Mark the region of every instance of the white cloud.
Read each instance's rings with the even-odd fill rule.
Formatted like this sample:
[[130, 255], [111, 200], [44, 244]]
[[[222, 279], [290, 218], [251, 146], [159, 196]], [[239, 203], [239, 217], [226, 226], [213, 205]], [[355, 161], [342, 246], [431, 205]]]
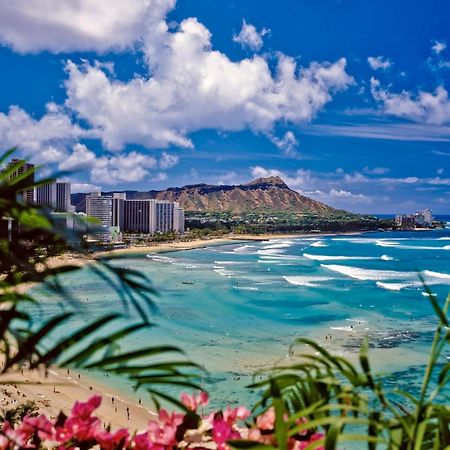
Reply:
[[43, 51], [47, 50], [52, 52], [91, 51], [103, 52], [112, 49], [121, 50], [133, 47], [140, 38], [151, 33], [151, 39], [157, 43], [159, 34], [165, 30], [164, 16], [175, 6], [175, 0], [79, 0], [71, 1], [49, 0], [27, 0], [26, 5], [21, 1], [0, 1], [0, 43], [22, 53]]
[[60, 160], [65, 154], [65, 148], [72, 143], [76, 142], [79, 138], [90, 135], [76, 125], [72, 124], [71, 119], [57, 107], [53, 104], [48, 104], [46, 113], [40, 119], [35, 119], [26, 112], [17, 106], [11, 106], [7, 114], [0, 112], [0, 140], [3, 146], [7, 148], [17, 146], [32, 162], [47, 163], [52, 163]]
[[353, 194], [352, 192], [334, 188], [332, 189], [331, 189], [328, 195], [332, 198], [334, 197], [338, 199], [344, 199], [365, 203], [371, 203], [371, 199], [366, 196], [362, 194]]
[[162, 181], [167, 178], [167, 174], [163, 172], [153, 174], [149, 169], [167, 169], [172, 167], [178, 163], [178, 157], [164, 152], [159, 159], [135, 151], [113, 155], [97, 157], [94, 152], [90, 150], [83, 144], [78, 143], [73, 146], [72, 152], [61, 161], [58, 167], [59, 170], [69, 171], [74, 172], [84, 170], [90, 171], [90, 175], [91, 181], [109, 185], [113, 185], [122, 182], [135, 182], [140, 181], [146, 178], [156, 181]]
[[264, 43], [262, 38], [271, 31], [265, 28], [258, 32], [255, 26], [247, 23], [244, 18], [241, 30], [238, 34], [233, 36], [233, 41], [239, 43], [243, 48], [247, 48], [251, 50], [256, 51], [260, 50]]
[[335, 136], [347, 136], [366, 139], [375, 139], [401, 141], [447, 142], [450, 141], [450, 126], [438, 126], [414, 123], [390, 123], [372, 124], [334, 125], [329, 125], [313, 124], [302, 128], [302, 132], [306, 134], [324, 136], [322, 135]]
[[161, 157], [159, 160], [159, 167], [163, 169], [167, 169], [172, 167], [176, 165], [179, 161], [179, 157], [175, 155], [166, 153], [167, 152], [163, 152]]
[[434, 53], [439, 54], [447, 48], [447, 44], [443, 41], [441, 41], [435, 40], [433, 45], [431, 48]]
[[296, 150], [299, 143], [295, 135], [292, 131], [287, 131], [280, 139], [275, 136], [271, 136], [271, 140], [274, 145], [281, 150], [288, 156], [294, 157], [298, 155], [297, 150]]
[[380, 56], [376, 57], [368, 57], [367, 60], [369, 65], [373, 70], [377, 70], [381, 69], [382, 70], [386, 70], [391, 67], [393, 63], [387, 58], [381, 57], [383, 56]]
[[71, 184], [71, 192], [74, 193], [83, 193], [100, 192], [101, 190], [101, 186], [96, 185], [87, 183], [77, 183], [75, 182]]
[[389, 171], [390, 173], [390, 169], [383, 167], [376, 167], [372, 169], [371, 169], [367, 166], [365, 166], [363, 170], [363, 172], [371, 175], [383, 175], [388, 173]]
[[249, 129], [255, 132], [269, 132], [277, 121], [283, 121], [297, 124], [309, 121], [331, 100], [334, 93], [346, 89], [354, 80], [345, 72], [346, 62], [344, 58], [332, 63], [312, 63], [309, 67], [299, 68], [293, 58], [279, 53], [274, 75], [271, 71], [268, 62], [260, 56], [255, 56], [238, 61], [231, 61], [226, 55], [211, 49], [211, 33], [193, 17], [183, 21], [176, 32], [166, 32], [164, 36], [164, 46], [157, 47], [144, 45], [148, 60], [153, 62], [149, 78], [137, 77], [128, 82], [122, 82], [109, 76], [102, 68], [87, 64], [77, 65], [69, 61], [67, 67], [69, 77], [66, 83], [68, 97], [66, 106], [76, 112], [79, 117], [85, 120], [101, 135], [103, 143], [109, 150], [119, 151], [126, 143], [140, 144], [149, 148], [173, 146], [193, 147], [188, 134], [201, 129], [216, 129], [224, 131], [234, 131]]
[[387, 90], [382, 88], [379, 81], [372, 77], [371, 80], [371, 92], [374, 99], [380, 103], [384, 113], [419, 122], [435, 125], [444, 125], [450, 123], [450, 102], [448, 97], [448, 93], [443, 86], [439, 86], [434, 93], [422, 91], [415, 95], [408, 91], [403, 91], [398, 94], [392, 93]]
[[[194, 18], [183, 20], [175, 30], [166, 24], [166, 15], [175, 6], [175, 0], [131, 0], [125, 3], [120, 0], [80, 0], [70, 3], [53, 0], [29, 0], [25, 9], [16, 2], [0, 2], [0, 43], [20, 52], [36, 52], [41, 51], [62, 52], [91, 50], [96, 52], [134, 50], [141, 51], [148, 66], [148, 76], [136, 76], [127, 82], [116, 79], [111, 63], [67, 62], [66, 101], [63, 106], [51, 105], [45, 116], [37, 121], [15, 106], [6, 114], [0, 115], [0, 135], [6, 143], [18, 144], [40, 155], [40, 161], [60, 161], [68, 155], [66, 167], [79, 167], [81, 148], [69, 155], [68, 150], [84, 137], [99, 138], [107, 150], [120, 151], [128, 144], [138, 144], [148, 148], [165, 148], [171, 145], [188, 148], [193, 147], [189, 134], [202, 129], [215, 129], [221, 131], [238, 131], [246, 129], [271, 136], [274, 125], [279, 122], [297, 124], [311, 121], [332, 98], [336, 92], [344, 90], [354, 81], [346, 72], [346, 61], [343, 57], [335, 62], [313, 62], [307, 67], [299, 67], [295, 59], [278, 52], [275, 66], [259, 55], [232, 62], [225, 54], [212, 49], [211, 32]], [[246, 45], [259, 47], [259, 40], [251, 40], [252, 30], [261, 38], [268, 30], [257, 31], [253, 26], [244, 22], [241, 32], [247, 30]], [[279, 142], [289, 151], [295, 147], [296, 138], [288, 132]], [[166, 169], [177, 162], [175, 155], [161, 159], [161, 168]], [[87, 129], [73, 124], [71, 117], [76, 117]], [[98, 160], [94, 166], [100, 171]]]
[[121, 154], [110, 157], [104, 156], [97, 159], [91, 173], [91, 180], [105, 184], [116, 184], [120, 182], [135, 182], [143, 180], [149, 173], [148, 169], [157, 168], [157, 160], [150, 156], [139, 153], [133, 151], [127, 154]]
[[59, 165], [59, 169], [65, 171], [78, 171], [91, 168], [95, 165], [96, 160], [96, 156], [94, 152], [91, 151], [83, 144], [78, 143], [73, 146], [72, 153], [66, 157], [61, 161]]

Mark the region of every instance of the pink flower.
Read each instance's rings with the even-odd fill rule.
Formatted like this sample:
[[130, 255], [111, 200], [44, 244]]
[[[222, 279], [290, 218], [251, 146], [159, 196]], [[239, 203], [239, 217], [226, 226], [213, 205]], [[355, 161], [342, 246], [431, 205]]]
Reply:
[[91, 417], [92, 412], [100, 406], [102, 399], [102, 397], [98, 395], [95, 395], [89, 398], [87, 402], [76, 402], [72, 409], [71, 414], [72, 417], [78, 417], [83, 419]]
[[208, 395], [207, 393], [202, 391], [198, 396], [192, 395], [191, 395], [184, 393], [181, 396], [181, 400], [184, 405], [190, 410], [194, 412], [196, 412], [197, 408], [202, 405], [207, 405], [209, 400]]
[[92, 412], [101, 405], [101, 397], [96, 395], [95, 395], [86, 402], [76, 402], [71, 411], [71, 416], [67, 419], [62, 427], [57, 427], [55, 435], [57, 440], [62, 443], [75, 439], [79, 441], [86, 441], [94, 439], [96, 433], [101, 431], [101, 422], [99, 418], [91, 416]]
[[53, 429], [53, 424], [47, 419], [45, 415], [42, 414], [36, 417], [26, 416], [23, 420], [19, 427], [17, 428], [16, 432], [23, 433], [24, 437], [27, 437], [27, 440], [30, 439], [33, 434], [36, 433], [40, 440], [52, 439], [54, 430]]
[[270, 407], [269, 409], [259, 416], [257, 417], [256, 422], [257, 427], [261, 430], [272, 430], [274, 429], [275, 419], [275, 411], [274, 407]]
[[3, 423], [2, 430], [2, 441], [1, 439], [2, 446], [1, 448], [27, 448], [27, 443], [31, 437], [31, 433], [27, 432], [24, 430], [14, 430], [8, 421]]
[[97, 442], [102, 450], [114, 450], [119, 448], [123, 448], [126, 446], [129, 436], [128, 430], [122, 428], [113, 433], [103, 430], [96, 433], [95, 438]]
[[230, 424], [225, 421], [221, 414], [216, 414], [212, 424], [212, 436], [214, 441], [217, 445], [218, 450], [223, 450], [227, 449], [226, 442], [233, 439], [238, 439], [241, 437], [239, 432], [233, 428]]
[[234, 424], [237, 420], [244, 420], [250, 416], [251, 415], [250, 411], [247, 410], [247, 408], [241, 406], [233, 409], [228, 405], [223, 413], [223, 417], [226, 422], [230, 424]]

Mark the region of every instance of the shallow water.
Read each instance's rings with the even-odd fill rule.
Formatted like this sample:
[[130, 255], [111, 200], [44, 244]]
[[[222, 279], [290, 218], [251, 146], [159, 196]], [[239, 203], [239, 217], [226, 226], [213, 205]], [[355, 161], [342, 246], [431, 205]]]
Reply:
[[[405, 374], [396, 380], [414, 390], [422, 373], [436, 319], [418, 276], [419, 272], [441, 302], [450, 291], [450, 229], [420, 232], [371, 233], [366, 235], [287, 239], [274, 239], [263, 242], [240, 243], [150, 256], [127, 257], [116, 264], [140, 270], [149, 276], [160, 295], [155, 299], [160, 313], [154, 318], [159, 326], [123, 342], [121, 346], [164, 343], [176, 344], [185, 350], [190, 358], [203, 365], [209, 372], [201, 381], [214, 398], [213, 407], [229, 403], [247, 403], [256, 395], [244, 387], [251, 382], [253, 373], [289, 361], [289, 347], [297, 337], [311, 337], [337, 353], [354, 358], [364, 336], [369, 335], [372, 363], [377, 371]], [[123, 311], [119, 297], [87, 269], [63, 277], [64, 283], [85, 305], [90, 317], [114, 310]], [[43, 299], [42, 308], [36, 313], [45, 318], [60, 309], [49, 293], [37, 290], [37, 296]], [[75, 326], [87, 320], [85, 315], [70, 325]], [[126, 383], [117, 380], [119, 388], [127, 389]], [[303, 349], [295, 347], [294, 351], [297, 355]]]

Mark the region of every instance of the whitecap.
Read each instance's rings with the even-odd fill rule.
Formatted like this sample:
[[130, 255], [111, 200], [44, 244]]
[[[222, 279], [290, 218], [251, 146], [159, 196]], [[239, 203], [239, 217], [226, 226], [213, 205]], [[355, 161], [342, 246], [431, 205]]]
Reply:
[[411, 283], [389, 283], [377, 281], [376, 284], [379, 287], [388, 290], [399, 291], [412, 285]]
[[[367, 281], [377, 281], [377, 285], [385, 289], [394, 290], [399, 290], [408, 287], [417, 287], [422, 285], [421, 281], [418, 273], [408, 271], [404, 272], [388, 270], [383, 270], [367, 269], [341, 265], [333, 265], [321, 264], [322, 267], [358, 280]], [[437, 272], [428, 270], [423, 270], [421, 274], [426, 284], [432, 285], [439, 284], [446, 284], [450, 283], [450, 274]], [[401, 283], [379, 283], [391, 280], [395, 281], [404, 280], [407, 282]]]
[[384, 260], [385, 261], [390, 261], [394, 260], [394, 258], [384, 254], [385, 255], [382, 255], [380, 259]]
[[319, 287], [318, 283], [334, 280], [330, 277], [318, 276], [282, 276], [288, 283], [299, 286], [312, 287]]
[[311, 247], [328, 247], [328, 245], [322, 241], [317, 241], [319, 242], [313, 242], [315, 243], [311, 244]]
[[244, 252], [251, 248], [252, 248], [256, 247], [254, 245], [246, 244], [245, 245], [238, 247], [234, 249], [233, 248], [233, 252]]
[[376, 243], [376, 245], [384, 247], [388, 247], [397, 249], [418, 250], [450, 250], [450, 245], [447, 245], [442, 247], [432, 246], [426, 246], [406, 245], [402, 245], [398, 243], [387, 241], [381, 241]]
[[398, 242], [381, 239], [380, 239], [375, 242], [375, 243], [377, 246], [388, 247], [396, 247], [400, 245]]
[[303, 253], [303, 256], [308, 259], [320, 261], [335, 260], [376, 260], [381, 259], [377, 257], [363, 256], [343, 256], [321, 255], [314, 255], [306, 253]]
[[431, 293], [431, 294], [427, 292], [422, 292], [422, 295], [428, 297], [432, 296], [433, 297], [437, 297], [437, 294], [435, 293]]
[[342, 274], [355, 279], [362, 280], [374, 280], [372, 281], [380, 280], [380, 281], [392, 279], [393, 280], [397, 280], [408, 279], [413, 280], [418, 276], [413, 272], [402, 272], [398, 271], [382, 270], [366, 269], [355, 267], [339, 265], [331, 265], [321, 264], [321, 266], [328, 269]]
[[435, 279], [441, 279], [445, 280], [450, 281], [450, 274], [437, 272], [428, 270], [425, 270], [421, 273], [423, 274], [426, 281], [427, 281], [428, 278]]
[[264, 248], [255, 252], [260, 255], [275, 255], [284, 253], [284, 250], [276, 248], [272, 248], [264, 249]]

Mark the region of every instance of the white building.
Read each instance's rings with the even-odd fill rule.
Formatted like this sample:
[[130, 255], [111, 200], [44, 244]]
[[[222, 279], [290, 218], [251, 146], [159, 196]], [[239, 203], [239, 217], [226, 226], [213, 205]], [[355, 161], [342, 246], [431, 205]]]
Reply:
[[182, 234], [185, 232], [185, 213], [183, 208], [180, 208], [178, 203], [174, 203], [175, 206], [174, 211], [174, 220], [173, 225], [174, 231], [175, 231]]
[[54, 181], [44, 185], [36, 187], [35, 192], [35, 200], [37, 205], [46, 206], [52, 209], [56, 212], [69, 212], [71, 208], [71, 184], [67, 182]]
[[109, 229], [112, 225], [112, 203], [113, 197], [109, 195], [103, 195], [99, 192], [94, 192], [87, 195], [86, 198], [86, 211], [87, 215], [96, 219], [99, 221], [99, 225], [104, 228], [108, 228]]

